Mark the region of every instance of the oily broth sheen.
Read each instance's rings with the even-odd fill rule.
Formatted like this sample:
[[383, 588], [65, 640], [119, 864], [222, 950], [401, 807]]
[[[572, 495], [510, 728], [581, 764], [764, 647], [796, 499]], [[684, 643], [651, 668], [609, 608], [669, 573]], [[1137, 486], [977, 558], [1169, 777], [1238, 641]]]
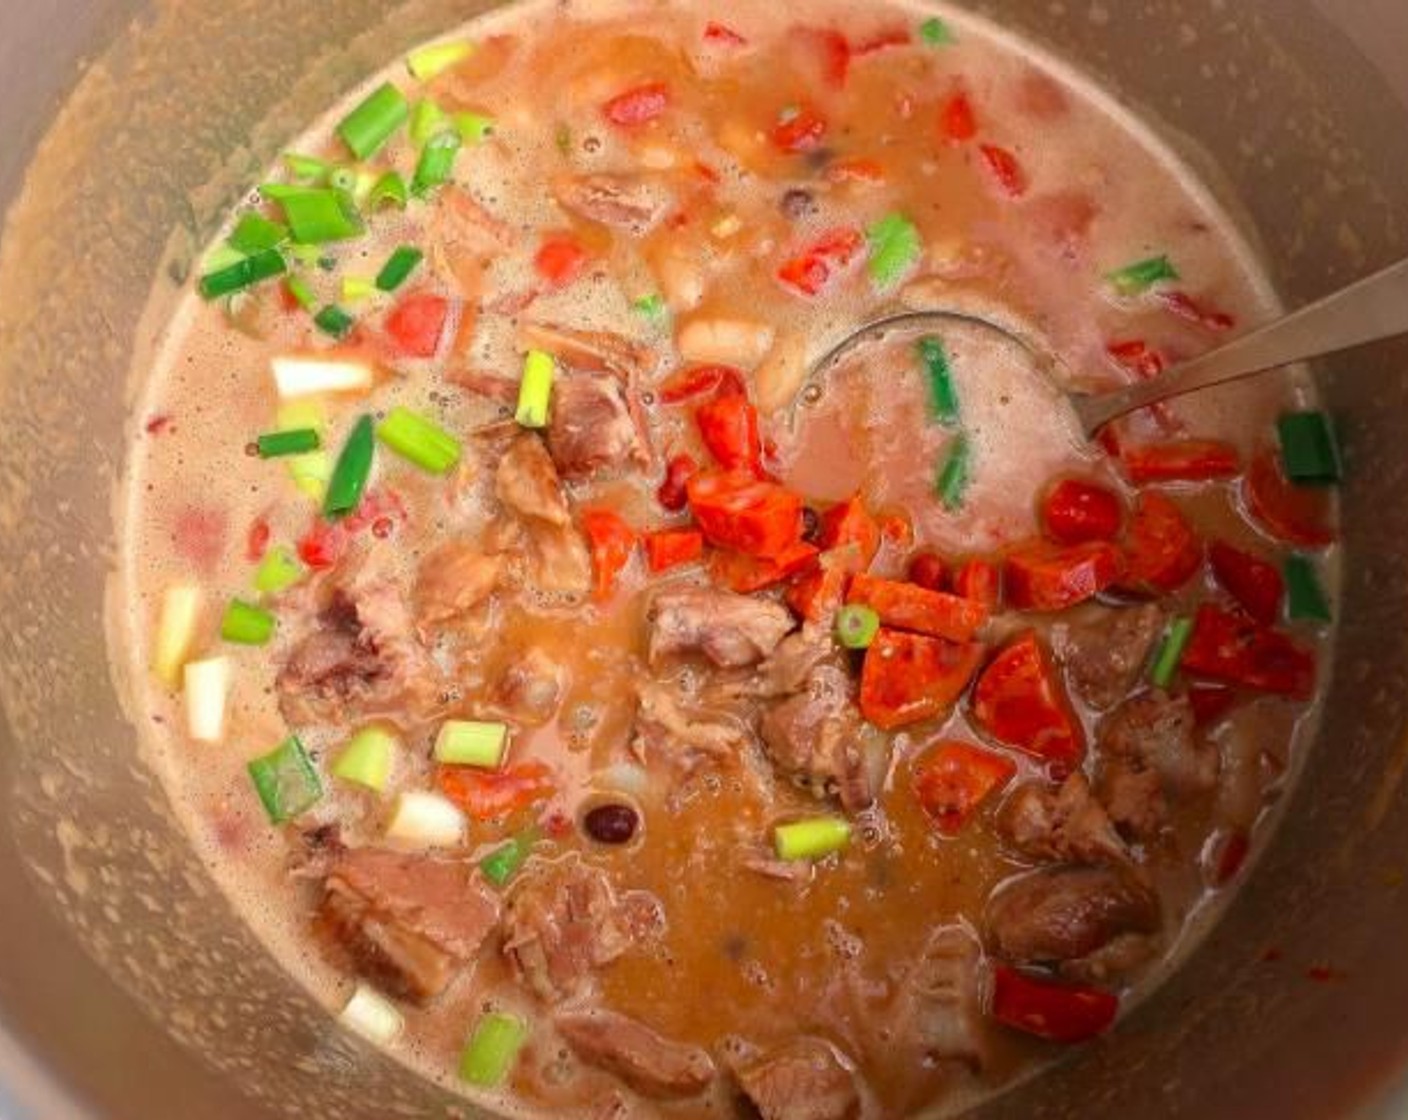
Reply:
[[[943, 841], [923, 821], [908, 790], [910, 766], [936, 732], [898, 736], [884, 795], [847, 860], [819, 868], [808, 892], [730, 870], [715, 853], [763, 837], [771, 820], [734, 779], [692, 782], [674, 797], [656, 784], [640, 795], [645, 836], [622, 852], [584, 851], [622, 887], [653, 891], [674, 919], [656, 951], [628, 955], [602, 974], [606, 1002], [672, 1036], [717, 1048], [721, 1006], [741, 1037], [763, 1046], [818, 1028], [871, 1068], [877, 1115], [903, 1115], [939, 1089], [956, 1112], [1047, 1056], [1010, 1035], [996, 1040], [995, 1075], [987, 1082], [948, 1070], [899, 1069], [885, 1039], [863, 1029], [819, 964], [864, 946], [863, 979], [883, 990], [886, 963], [914, 955], [933, 927], [977, 920], [988, 891], [1009, 872], [986, 829]], [[904, 200], [942, 276], [939, 298], [1004, 307], [1033, 327], [1081, 376], [1115, 378], [1103, 349], [1111, 337], [1149, 337], [1178, 357], [1208, 343], [1196, 333], [1074, 286], [1066, 249], [1032, 250], [1030, 222], [1081, 223], [1082, 199], [1098, 199], [1076, 275], [1087, 277], [1171, 247], [1202, 297], [1251, 324], [1275, 309], [1267, 283], [1231, 224], [1172, 154], [1105, 94], [1033, 48], [979, 19], [946, 8], [815, 3], [806, 19], [843, 27], [852, 37], [938, 12], [958, 34], [941, 55], [855, 65], [848, 99], [875, 105], [899, 76], [915, 83], [926, 106], [960, 74], [994, 141], [1016, 149], [1035, 185], [1022, 217], [963, 177], [960, 158], [880, 138], [880, 154], [924, 190]], [[246, 441], [271, 427], [276, 405], [267, 358], [306, 341], [298, 318], [262, 313], [263, 340], [228, 330], [222, 310], [188, 297], [148, 382], [141, 418], [170, 417], [166, 432], [140, 436], [128, 479], [123, 564], [134, 680], [143, 680], [156, 606], [170, 581], [198, 579], [215, 602], [248, 586], [244, 527], [267, 515], [274, 542], [294, 541], [309, 521], [282, 469], [248, 458]], [[482, 105], [499, 119], [499, 139], [460, 158], [456, 181], [508, 224], [515, 245], [486, 266], [485, 292], [519, 292], [532, 285], [531, 250], [539, 230], [572, 227], [545, 186], [563, 167], [555, 123], [573, 119], [572, 168], [587, 173], [660, 158], [591, 123], [588, 111], [625, 85], [600, 43], [647, 28], [663, 40], [694, 44], [706, 18], [722, 18], [761, 45], [796, 20], [783, 4], [689, 10], [665, 3], [536, 3], [491, 14], [456, 33], [483, 42], [511, 33], [530, 43], [503, 74], [482, 86]], [[265, 652], [224, 646], [237, 665], [225, 744], [196, 746], [183, 737], [179, 703], [149, 686], [137, 704], [172, 801], [215, 878], [271, 951], [332, 1009], [341, 1005], [351, 985], [307, 940], [311, 885], [287, 876], [288, 838], [267, 826], [243, 767], [285, 737]], [[977, 481], [971, 517], [915, 516], [919, 540], [954, 556], [986, 552], [1034, 531], [1034, 494], [1054, 474], [1089, 464], [1041, 386], [1021, 392], [1021, 360], [956, 336], [952, 347], [962, 392], [983, 414], [975, 462], [1003, 462], [1002, 476]], [[639, 671], [640, 605], [632, 600], [585, 623], [547, 605], [499, 607], [492, 628], [515, 627], [571, 671], [561, 724], [515, 735], [514, 757], [552, 757], [568, 791], [554, 808], [568, 819], [607, 786], [600, 772], [620, 756], [631, 727], [620, 713]], [[901, 506], [913, 498], [905, 456], [931, 463], [949, 436], [932, 430], [897, 436], [895, 418], [915, 415], [920, 384], [880, 394], [871, 367], [836, 369], [815, 406], [772, 418], [782, 474], [814, 499], [841, 499], [861, 481]], [[410, 1009], [397, 1057], [448, 1085], [468, 1026], [487, 1005], [541, 1014], [512, 984], [500, 956], [490, 952], [427, 1013]], [[628, 302], [654, 287], [652, 251], [618, 240], [602, 268], [533, 304], [531, 318], [623, 332], [665, 348], [669, 329], [644, 327]], [[851, 195], [819, 192], [819, 212], [794, 227], [777, 216], [743, 232], [757, 253], [740, 271], [697, 237], [689, 243], [712, 271], [698, 314], [758, 316], [753, 295], [786, 246], [805, 244], [852, 207]], [[394, 487], [430, 520], [379, 554], [404, 583], [439, 533], [477, 528], [488, 514], [470, 469], [463, 486], [425, 479], [395, 465]], [[674, 147], [717, 162], [725, 198], [758, 193], [746, 169], [777, 176], [782, 162], [763, 151], [728, 159], [694, 113], [726, 121], [716, 100], [750, 103], [767, 96], [776, 68], [761, 60], [691, 113]], [[1192, 431], [1248, 443], [1303, 386], [1244, 385], [1176, 406]], [[501, 417], [500, 409], [431, 378], [429, 364], [409, 363], [407, 377], [379, 386], [375, 411], [406, 403], [465, 431]], [[808, 303], [779, 297], [764, 310], [777, 333], [804, 336], [812, 358], [897, 299]], [[1232, 745], [1256, 731], [1277, 745], [1287, 768], [1310, 720], [1267, 700], [1242, 713], [1222, 734]], [[565, 1116], [580, 1108], [581, 1090], [554, 1082], [563, 1057], [536, 1039], [513, 1084]], [[385, 805], [327, 782], [328, 796], [301, 824], [339, 820], [354, 842], [374, 839], [384, 824]], [[1158, 872], [1171, 934], [1195, 940], [1177, 916], [1213, 911], [1189, 852], [1184, 863]], [[414, 210], [401, 225], [339, 251], [340, 274], [373, 275], [392, 245], [424, 242], [424, 223]], [[468, 364], [506, 372], [515, 368], [512, 316], [481, 314]], [[400, 64], [338, 105], [288, 150], [322, 152], [332, 124], [384, 76], [406, 85]], [[1202, 520], [1237, 539], [1253, 536], [1220, 489], [1197, 499]], [[589, 490], [594, 501], [609, 495], [637, 525], [651, 515], [650, 481]], [[407, 743], [392, 788], [426, 784], [424, 742]], [[663, 1110], [682, 1117], [731, 1115], [724, 1094]], [[1011, 256], [1011, 267], [978, 269], [963, 256], [970, 241]], [[862, 455], [835, 456], [846, 423], [872, 435]], [[357, 405], [330, 402], [334, 449]], [[682, 422], [661, 416], [657, 450], [684, 436]], [[303, 740], [324, 763], [339, 740], [313, 733]], [[730, 63], [696, 51], [690, 59], [706, 77]], [[888, 185], [862, 211], [882, 214], [898, 201]], [[488, 648], [475, 673], [490, 680], [503, 655]], [[1237, 809], [1250, 827], [1265, 810], [1259, 797]], [[610, 57], [659, 56], [644, 39]], [[487, 851], [502, 834], [476, 827], [472, 842]], [[588, 735], [566, 725], [585, 708], [595, 717]], [[1193, 821], [1177, 820], [1180, 847], [1197, 842]], [[199, 649], [214, 649], [218, 619], [209, 617]], [[1016, 394], [999, 409], [989, 393], [999, 381]], [[900, 378], [898, 349], [873, 358]], [[971, 739], [959, 711], [942, 732]], [[527, 1115], [528, 1105], [496, 1096], [496, 1107]], [[281, 633], [270, 652], [281, 659], [293, 636]], [[701, 896], [729, 904], [690, 907]], [[793, 794], [790, 810], [815, 804]], [[492, 473], [487, 454], [471, 466]]]

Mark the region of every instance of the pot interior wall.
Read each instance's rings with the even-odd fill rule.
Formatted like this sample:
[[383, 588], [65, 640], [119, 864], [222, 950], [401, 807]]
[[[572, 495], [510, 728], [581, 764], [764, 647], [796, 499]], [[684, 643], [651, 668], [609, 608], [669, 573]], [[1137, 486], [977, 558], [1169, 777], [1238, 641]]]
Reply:
[[[46, 48], [45, 66], [15, 65], [19, 80], [0, 108], [0, 133], [26, 141], [55, 111], [54, 97], [73, 75], [57, 63], [105, 40], [39, 151], [0, 248], [0, 633], [0, 811], [0, 898], [0, 1113], [52, 1117], [89, 1112], [117, 1118], [446, 1116], [447, 1100], [337, 1030], [257, 949], [184, 846], [122, 720], [104, 653], [103, 601], [130, 371], [218, 217], [307, 118], [371, 68], [478, 9], [462, 0], [327, 0], [173, 0], [151, 3], [67, 3], [61, 22], [46, 5], [18, 5], [0, 15], [0, 43]], [[1279, 836], [1230, 913], [1192, 963], [1112, 1038], [981, 1112], [996, 1118], [1330, 1116], [1367, 1097], [1402, 1059], [1408, 1024], [1408, 971], [1392, 932], [1408, 927], [1408, 899], [1396, 853], [1408, 851], [1408, 810], [1398, 788], [1407, 769], [1408, 509], [1408, 457], [1397, 418], [1408, 414], [1408, 349], [1383, 346], [1325, 366], [1322, 385], [1342, 427], [1351, 476], [1345, 506], [1349, 559], [1337, 673], [1322, 734]], [[1361, 44], [1408, 43], [1408, 11], [1394, 4], [1309, 4], [1300, 0], [1070, 5], [997, 0], [974, 6], [1032, 34], [1109, 82], [1204, 155], [1262, 246], [1288, 303], [1311, 297], [1408, 249], [1401, 198], [1408, 176], [1408, 108], [1318, 8], [1342, 8]], [[10, 189], [29, 145], [14, 143], [0, 162], [0, 193]], [[1330, 984], [1306, 978], [1322, 966], [1334, 970]]]

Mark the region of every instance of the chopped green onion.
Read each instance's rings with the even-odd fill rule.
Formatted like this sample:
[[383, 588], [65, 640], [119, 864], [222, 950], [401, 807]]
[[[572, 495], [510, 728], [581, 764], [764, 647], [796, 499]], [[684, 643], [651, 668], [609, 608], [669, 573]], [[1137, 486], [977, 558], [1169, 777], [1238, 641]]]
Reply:
[[303, 309], [311, 312], [318, 302], [311, 287], [303, 277], [296, 275], [289, 275], [285, 282], [289, 292]]
[[866, 233], [870, 246], [868, 267], [874, 283], [883, 290], [893, 287], [913, 268], [921, 253], [921, 243], [918, 230], [908, 218], [899, 213], [890, 213], [870, 226]]
[[1289, 619], [1329, 622], [1333, 619], [1330, 605], [1321, 585], [1314, 562], [1308, 557], [1298, 554], [1289, 554], [1284, 561], [1284, 573], [1287, 590], [1287, 609]]
[[255, 590], [264, 594], [277, 594], [296, 584], [302, 577], [304, 573], [303, 567], [291, 550], [283, 546], [277, 546], [267, 552], [255, 572], [253, 583]]
[[476, 146], [486, 141], [495, 131], [496, 121], [493, 117], [475, 112], [462, 112], [454, 114], [453, 120], [456, 128], [465, 144], [471, 146]]
[[937, 480], [937, 491], [945, 508], [952, 512], [961, 509], [970, 480], [971, 447], [966, 434], [961, 432], [952, 441]]
[[266, 459], [301, 454], [316, 450], [321, 446], [321, 439], [317, 430], [309, 428], [262, 433], [257, 440], [257, 447], [260, 457]]
[[199, 269], [202, 275], [219, 272], [229, 268], [245, 260], [247, 255], [226, 242], [221, 242], [210, 249], [201, 259]]
[[322, 251], [319, 246], [291, 243], [285, 248], [288, 255], [301, 264], [307, 266], [314, 266], [318, 264]]
[[331, 304], [322, 308], [314, 317], [314, 322], [320, 330], [337, 340], [342, 340], [349, 334], [355, 325], [355, 318], [337, 305]]
[[458, 1073], [461, 1079], [476, 1086], [488, 1088], [499, 1085], [509, 1073], [529, 1033], [528, 1025], [514, 1016], [497, 1012], [484, 1015], [477, 1025], [461, 1056]]
[[178, 584], [168, 587], [164, 592], [158, 618], [152, 661], [154, 673], [170, 688], [175, 689], [181, 682], [183, 668], [192, 648], [199, 619], [203, 596], [200, 587], [187, 584]]
[[355, 424], [339, 456], [329, 483], [323, 509], [324, 515], [330, 518], [340, 517], [354, 510], [360, 501], [371, 472], [375, 441], [372, 416], [362, 415]]
[[344, 276], [341, 283], [341, 296], [345, 302], [355, 302], [367, 299], [377, 295], [378, 289], [374, 281], [363, 277]]
[[1147, 291], [1159, 282], [1179, 279], [1179, 273], [1165, 254], [1133, 263], [1108, 274], [1106, 278], [1121, 296], [1135, 296]]
[[327, 424], [326, 410], [322, 402], [315, 398], [302, 398], [281, 403], [276, 412], [276, 425], [279, 430], [292, 430], [302, 428], [308, 428], [318, 431], [320, 435], [325, 431]]
[[326, 181], [332, 169], [331, 165], [325, 161], [317, 158], [291, 153], [285, 153], [283, 160], [291, 175], [295, 178], [311, 182], [321, 183]]
[[959, 401], [946, 348], [940, 339], [931, 337], [922, 339], [918, 345], [918, 353], [928, 375], [931, 414], [940, 423], [946, 426], [953, 426], [959, 421]]
[[202, 297], [208, 300], [242, 291], [256, 284], [285, 272], [287, 265], [282, 255], [276, 250], [267, 250], [245, 258], [220, 270], [203, 276], [198, 284]]
[[479, 866], [485, 877], [494, 885], [502, 887], [520, 870], [531, 854], [533, 846], [539, 838], [539, 831], [535, 828], [529, 828], [513, 837], [481, 860]]
[[652, 323], [659, 323], [664, 321], [668, 315], [668, 307], [662, 295], [658, 293], [652, 293], [640, 297], [632, 301], [631, 307], [636, 312]]
[[229, 244], [241, 253], [251, 255], [275, 248], [287, 239], [289, 231], [285, 226], [255, 213], [244, 213], [228, 238]]
[[338, 134], [357, 159], [366, 160], [376, 153], [390, 137], [406, 120], [409, 113], [409, 106], [405, 97], [393, 84], [385, 83], [363, 100], [336, 128]]
[[423, 82], [429, 81], [468, 57], [474, 50], [473, 43], [466, 41], [453, 41], [429, 45], [412, 52], [407, 58], [407, 67], [412, 76]]
[[436, 761], [448, 765], [462, 765], [495, 770], [501, 765], [507, 744], [508, 729], [504, 723], [449, 720], [442, 725], [435, 742], [433, 752]]
[[374, 172], [364, 168], [359, 168], [356, 173], [352, 192], [355, 202], [360, 206], [365, 204], [382, 176], [378, 175]]
[[296, 487], [315, 502], [322, 502], [332, 475], [332, 461], [324, 450], [314, 452], [289, 458], [286, 463], [289, 474]]
[[330, 187], [310, 187], [267, 184], [260, 188], [261, 194], [280, 205], [295, 243], [306, 245], [318, 245], [361, 236], [364, 227], [347, 193]]
[[776, 826], [774, 833], [775, 849], [779, 858], [786, 861], [818, 860], [845, 848], [850, 840], [852, 829], [850, 823], [842, 817], [824, 816], [796, 821]]
[[415, 170], [411, 185], [411, 193], [417, 197], [422, 197], [450, 180], [456, 159], [462, 144], [459, 134], [453, 131], [446, 131], [435, 136], [426, 142]]
[[881, 621], [877, 612], [868, 606], [857, 604], [851, 604], [843, 607], [837, 612], [835, 626], [837, 638], [842, 645], [849, 649], [866, 649], [871, 645], [880, 628]]
[[927, 44], [932, 46], [945, 45], [955, 42], [955, 38], [950, 27], [941, 18], [933, 17], [921, 23], [919, 30], [921, 39]]
[[417, 148], [422, 147], [434, 136], [451, 125], [450, 118], [436, 103], [425, 97], [417, 102], [412, 111], [408, 130], [411, 141]]
[[394, 407], [377, 429], [378, 438], [394, 452], [425, 470], [435, 474], [446, 474], [458, 464], [462, 450], [460, 441], [427, 418], [402, 406]]
[[1162, 689], [1168, 688], [1179, 665], [1193, 630], [1193, 621], [1185, 617], [1179, 617], [1171, 620], [1151, 670], [1150, 678], [1155, 687]]
[[407, 186], [402, 176], [393, 170], [380, 176], [367, 194], [366, 203], [373, 210], [383, 209], [388, 206], [404, 210], [408, 202], [409, 194]]
[[515, 418], [518, 424], [528, 428], [543, 428], [547, 426], [549, 401], [555, 375], [555, 363], [551, 355], [541, 350], [530, 350], [526, 353]]
[[255, 646], [266, 645], [273, 635], [276, 627], [275, 617], [270, 611], [235, 598], [230, 602], [222, 619], [221, 636], [227, 642]]
[[394, 292], [404, 283], [424, 259], [424, 251], [412, 246], [400, 246], [392, 254], [376, 277], [375, 286], [383, 292]]
[[328, 178], [328, 185], [333, 188], [346, 194], [354, 194], [359, 174], [355, 168], [346, 166], [341, 166], [333, 169]]
[[1283, 414], [1278, 421], [1282, 458], [1287, 478], [1300, 485], [1323, 486], [1335, 484], [1343, 478], [1342, 462], [1337, 440], [1328, 417], [1320, 411], [1305, 411]]
[[389, 778], [398, 744], [397, 738], [383, 727], [366, 727], [355, 734], [333, 764], [330, 772], [341, 780], [357, 784], [378, 792], [384, 789]]
[[271, 752], [250, 762], [247, 768], [259, 798], [273, 824], [282, 824], [306, 811], [322, 797], [323, 791], [319, 777], [299, 738], [293, 734]]

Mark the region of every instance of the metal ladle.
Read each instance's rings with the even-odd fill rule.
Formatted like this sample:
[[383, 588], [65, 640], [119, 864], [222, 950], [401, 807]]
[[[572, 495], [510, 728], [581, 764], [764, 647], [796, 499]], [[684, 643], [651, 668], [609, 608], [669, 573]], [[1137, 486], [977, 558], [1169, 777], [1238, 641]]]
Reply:
[[1024, 349], [1069, 401], [1086, 436], [1091, 438], [1108, 422], [1137, 409], [1178, 396], [1249, 378], [1287, 365], [1324, 356], [1408, 332], [1408, 263], [1406, 259], [1154, 378], [1107, 393], [1089, 394], [1065, 389], [1072, 382], [1059, 358], [1030, 338], [978, 314], [940, 309], [903, 312], [877, 319], [855, 330], [814, 365], [809, 381], [815, 379], [862, 344], [888, 331], [956, 322], [993, 331]]

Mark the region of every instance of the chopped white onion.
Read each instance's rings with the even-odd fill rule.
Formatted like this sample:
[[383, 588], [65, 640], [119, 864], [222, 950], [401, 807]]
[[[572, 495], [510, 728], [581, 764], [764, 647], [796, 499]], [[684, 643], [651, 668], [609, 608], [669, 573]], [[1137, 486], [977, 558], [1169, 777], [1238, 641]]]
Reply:
[[387, 838], [404, 846], [420, 848], [451, 847], [463, 842], [466, 828], [466, 818], [459, 808], [442, 795], [423, 791], [404, 791], [398, 798], [386, 832]]
[[158, 677], [169, 687], [174, 689], [181, 684], [183, 667], [192, 647], [199, 619], [203, 596], [200, 588], [194, 585], [178, 584], [167, 588], [164, 593], [159, 615], [153, 654], [153, 668]]
[[184, 671], [184, 688], [188, 731], [191, 738], [203, 742], [218, 743], [224, 736], [227, 703], [232, 673], [229, 658], [217, 657], [212, 659], [186, 663]]
[[365, 984], [358, 984], [352, 996], [339, 1016], [339, 1021], [345, 1026], [375, 1042], [385, 1045], [394, 1041], [403, 1030], [404, 1020], [400, 1012], [387, 998]]
[[373, 372], [370, 366], [360, 362], [333, 359], [280, 356], [272, 358], [271, 365], [279, 397], [286, 399], [328, 393], [370, 390], [373, 380]]

